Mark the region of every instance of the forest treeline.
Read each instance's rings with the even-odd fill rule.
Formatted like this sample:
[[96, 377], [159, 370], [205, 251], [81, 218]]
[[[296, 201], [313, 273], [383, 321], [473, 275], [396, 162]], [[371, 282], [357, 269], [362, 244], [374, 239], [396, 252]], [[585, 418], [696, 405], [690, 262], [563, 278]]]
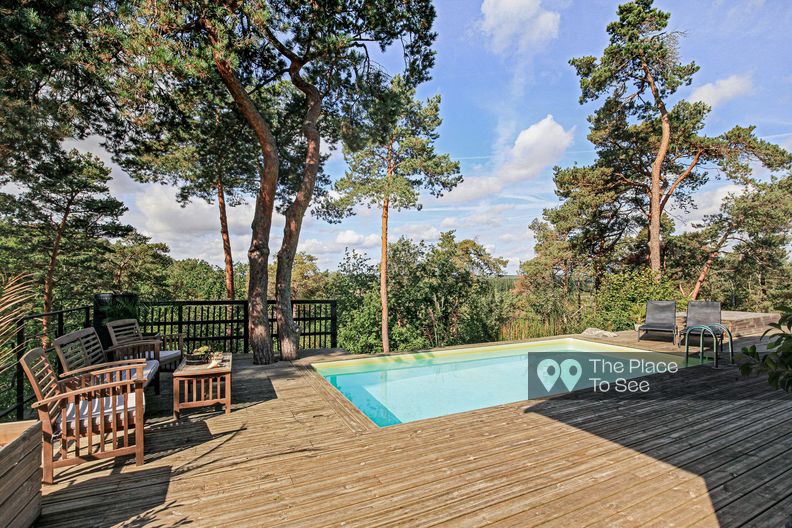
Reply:
[[[0, 18], [0, 265], [4, 274], [31, 273], [36, 285], [35, 309], [44, 311], [85, 303], [97, 291], [135, 291], [145, 299], [245, 299], [248, 304], [250, 345], [256, 364], [275, 360], [266, 305], [273, 298], [279, 330], [277, 348], [284, 359], [298, 357], [299, 331], [292, 318], [292, 298], [335, 298], [339, 303], [341, 345], [355, 352], [386, 351], [573, 332], [589, 326], [623, 330], [641, 319], [646, 299], [719, 299], [725, 308], [765, 311], [791, 305], [792, 153], [759, 136], [751, 123], [709, 126], [710, 105], [682, 97], [679, 89], [691, 85], [701, 66], [680, 56], [681, 33], [670, 26], [670, 14], [654, 7], [652, 0], [635, 0], [619, 5], [601, 54], [570, 59], [580, 87], [579, 104], [590, 104], [588, 140], [595, 152], [591, 163], [552, 169], [558, 203], [536, 219], [525, 218], [525, 256], [515, 277], [506, 278], [506, 261], [488, 251], [488, 240], [466, 240], [449, 231], [433, 242], [388, 239], [390, 216], [452, 191], [464, 180], [458, 160], [436, 149], [441, 128], [441, 96], [418, 99], [415, 89], [430, 79], [435, 60], [432, 0], [344, 2], [213, 2], [64, 0], [12, 2]], [[124, 201], [113, 192], [110, 167], [84, 147], [93, 138], [135, 182], [168, 184], [180, 204], [200, 199], [216, 205], [224, 267], [170, 257], [168, 247], [128, 226]], [[380, 255], [374, 262], [350, 248], [336, 271], [319, 270], [316, 259], [299, 251], [305, 214], [338, 224], [364, 206], [380, 212]], [[253, 215], [246, 262], [233, 262], [227, 210], [244, 202], [251, 203]], [[346, 172], [333, 178], [325, 171], [329, 145], [343, 153]], [[285, 217], [278, 247], [269, 247], [274, 214]], [[391, 52], [402, 70], [386, 71], [376, 59]], [[715, 186], [730, 190], [713, 204]]]

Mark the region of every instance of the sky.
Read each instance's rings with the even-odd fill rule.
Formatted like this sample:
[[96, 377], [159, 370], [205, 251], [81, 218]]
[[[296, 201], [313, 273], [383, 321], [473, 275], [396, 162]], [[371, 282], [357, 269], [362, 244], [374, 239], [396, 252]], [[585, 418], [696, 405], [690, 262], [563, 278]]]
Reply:
[[[528, 226], [547, 208], [558, 205], [552, 180], [552, 167], [591, 163], [594, 158], [586, 118], [599, 103], [579, 104], [579, 84], [568, 59], [586, 55], [600, 56], [607, 43], [606, 25], [614, 19], [619, 1], [593, 0], [437, 0], [436, 64], [431, 80], [420, 86], [417, 95], [423, 99], [440, 93], [442, 119], [436, 150], [460, 161], [464, 182], [443, 198], [422, 197], [422, 210], [394, 211], [391, 215], [391, 240], [403, 236], [434, 243], [442, 231], [455, 230], [458, 238], [475, 238], [495, 255], [509, 259], [508, 272], [515, 272], [520, 262], [532, 258], [534, 241]], [[655, 5], [671, 13], [670, 28], [684, 33], [680, 48], [682, 61], [695, 61], [700, 67], [692, 85], [679, 90], [679, 97], [708, 102], [713, 108], [703, 133], [716, 136], [735, 125], [754, 125], [759, 136], [792, 149], [792, 59], [788, 31], [792, 24], [792, 2], [785, 0], [658, 0]], [[197, 201], [182, 209], [175, 200], [176, 188], [134, 182], [115, 165], [111, 190], [130, 207], [124, 219], [155, 241], [169, 244], [173, 258], [201, 258], [217, 265], [223, 262], [216, 205]], [[368, 253], [376, 262], [379, 249], [379, 211], [360, 207], [354, 216], [334, 225], [311, 217], [304, 222], [299, 249], [317, 256], [321, 268], [334, 269], [348, 247]], [[716, 179], [699, 191], [699, 209], [688, 214], [673, 212], [680, 229], [688, 228], [705, 214], [716, 212], [724, 196], [736, 188], [728, 182]], [[251, 204], [231, 208], [229, 216], [234, 260], [245, 261], [250, 238]], [[336, 180], [346, 168], [341, 153], [334, 152], [325, 169]], [[95, 137], [78, 145], [112, 163]], [[271, 250], [274, 256], [280, 244], [283, 219], [277, 216], [272, 232]], [[398, 73], [399, 59], [394, 52], [382, 60], [390, 73]]]

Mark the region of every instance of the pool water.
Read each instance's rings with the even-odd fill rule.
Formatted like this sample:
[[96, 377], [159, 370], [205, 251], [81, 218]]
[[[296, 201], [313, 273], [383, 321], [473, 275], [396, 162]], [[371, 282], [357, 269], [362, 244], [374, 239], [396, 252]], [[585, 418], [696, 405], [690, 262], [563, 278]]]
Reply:
[[677, 356], [566, 338], [536, 342], [491, 346], [318, 363], [313, 366], [327, 381], [378, 426], [382, 427], [568, 392], [592, 387], [601, 380], [614, 384], [618, 380], [632, 379], [653, 373], [653, 367], [674, 364], [681, 368], [681, 360]]

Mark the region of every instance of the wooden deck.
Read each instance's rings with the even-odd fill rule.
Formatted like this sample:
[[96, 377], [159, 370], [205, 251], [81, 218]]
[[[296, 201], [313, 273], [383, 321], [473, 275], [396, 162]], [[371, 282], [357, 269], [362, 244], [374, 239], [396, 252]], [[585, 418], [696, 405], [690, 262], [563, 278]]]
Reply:
[[[735, 368], [696, 367], [653, 381], [653, 399], [569, 397], [507, 405], [379, 429], [344, 400], [305, 364], [341, 356], [340, 352], [314, 354], [296, 364], [282, 363], [267, 367], [253, 366], [247, 356], [234, 357], [233, 413], [193, 413], [178, 425], [168, 415], [170, 386], [165, 385], [162, 397], [148, 396], [145, 466], [139, 467], [120, 461], [85, 465], [59, 472], [56, 485], [46, 487], [40, 526], [323, 526], [475, 526], [492, 523], [504, 526], [783, 526], [792, 512], [792, 396], [768, 390], [765, 379], [740, 379]], [[641, 347], [677, 352], [661, 342], [641, 341]], [[613, 341], [636, 346], [624, 333]]]

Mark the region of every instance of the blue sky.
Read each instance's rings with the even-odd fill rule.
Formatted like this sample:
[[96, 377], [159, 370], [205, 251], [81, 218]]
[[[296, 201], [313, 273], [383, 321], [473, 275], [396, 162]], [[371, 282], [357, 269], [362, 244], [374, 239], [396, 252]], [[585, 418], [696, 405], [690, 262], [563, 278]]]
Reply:
[[[546, 208], [557, 204], [551, 177], [552, 166], [590, 163], [594, 154], [587, 140], [587, 116], [597, 104], [578, 105], [579, 83], [567, 60], [589, 54], [598, 56], [607, 44], [606, 25], [615, 18], [617, 0], [446, 0], [437, 2], [437, 59], [432, 80], [419, 87], [419, 97], [441, 94], [443, 123], [437, 148], [460, 161], [465, 182], [443, 199], [424, 197], [422, 210], [393, 212], [391, 226], [392, 239], [402, 236], [433, 242], [442, 230], [456, 229], [459, 238], [475, 238], [495, 254], [509, 259], [509, 271], [533, 255], [533, 239], [527, 226]], [[683, 61], [695, 60], [700, 67], [692, 86], [680, 90], [680, 97], [703, 100], [714, 106], [704, 133], [716, 135], [736, 125], [756, 124], [758, 135], [792, 149], [792, 57], [788, 33], [792, 23], [792, 3], [787, 0], [717, 0], [677, 1], [659, 0], [657, 6], [672, 13], [671, 28], [685, 32], [680, 51]], [[134, 183], [115, 167], [113, 187], [131, 209], [125, 219], [157, 241], [168, 242], [175, 258], [198, 257], [219, 265], [223, 259], [215, 205], [195, 203], [181, 209], [174, 201], [175, 189]], [[377, 261], [380, 212], [359, 208], [355, 216], [333, 226], [312, 218], [305, 222], [299, 248], [317, 256], [322, 267], [334, 268], [347, 246], [367, 252]], [[687, 215], [676, 213], [680, 228], [717, 209], [722, 197], [735, 188], [723, 180], [710, 183], [701, 192], [699, 210]], [[252, 214], [250, 205], [234, 208], [230, 215], [233, 249], [237, 260], [245, 260]], [[326, 169], [334, 178], [344, 174], [344, 163], [340, 155], [333, 155]], [[272, 234], [273, 255], [279, 246], [283, 219], [277, 218]], [[391, 73], [398, 73], [399, 59], [391, 54], [382, 59]], [[98, 153], [96, 142], [87, 142], [86, 148]]]

